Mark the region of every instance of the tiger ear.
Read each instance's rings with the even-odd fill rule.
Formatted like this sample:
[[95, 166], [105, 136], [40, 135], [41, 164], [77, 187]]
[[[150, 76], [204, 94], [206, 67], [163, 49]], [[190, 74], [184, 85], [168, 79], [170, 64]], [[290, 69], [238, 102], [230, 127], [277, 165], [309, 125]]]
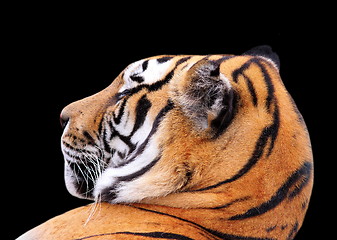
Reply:
[[235, 94], [228, 79], [220, 72], [220, 65], [218, 62], [205, 59], [194, 64], [186, 73], [176, 86], [175, 91], [175, 97], [174, 97], [186, 116], [193, 121], [198, 130], [209, 130], [215, 138], [225, 130], [232, 120], [235, 112], [236, 95]]
[[279, 68], [280, 70], [280, 61], [279, 57], [272, 49], [269, 45], [260, 45], [262, 46], [257, 46], [249, 50], [242, 54], [242, 55], [261, 56], [268, 59], [274, 63], [278, 70]]

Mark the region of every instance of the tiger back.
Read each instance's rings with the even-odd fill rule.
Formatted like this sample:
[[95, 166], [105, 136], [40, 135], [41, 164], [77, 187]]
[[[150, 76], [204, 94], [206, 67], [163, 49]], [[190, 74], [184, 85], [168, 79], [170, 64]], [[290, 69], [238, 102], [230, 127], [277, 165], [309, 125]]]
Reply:
[[[260, 46], [239, 56], [229, 55], [163, 55], [140, 60], [130, 65], [105, 89], [94, 95], [73, 103], [64, 108], [61, 114], [61, 121], [64, 126], [61, 144], [65, 162], [65, 182], [70, 193], [77, 197], [95, 200], [96, 204], [76, 209], [54, 218], [26, 233], [22, 239], [152, 239], [293, 239], [301, 226], [309, 203], [313, 182], [313, 160], [309, 136], [303, 119], [290, 95], [285, 88], [279, 74], [279, 59], [268, 46]], [[88, 219], [91, 208], [97, 209]]]

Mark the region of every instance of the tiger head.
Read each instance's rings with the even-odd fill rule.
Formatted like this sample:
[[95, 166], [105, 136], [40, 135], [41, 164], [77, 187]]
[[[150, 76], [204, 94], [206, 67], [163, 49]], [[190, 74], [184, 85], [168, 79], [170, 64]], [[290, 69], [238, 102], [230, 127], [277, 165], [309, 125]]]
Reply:
[[[303, 120], [280, 78], [278, 56], [268, 47], [258, 47], [242, 55], [209, 55], [205, 56], [189, 55], [169, 55], [152, 57], [135, 62], [128, 66], [107, 88], [96, 94], [73, 103], [65, 107], [61, 113], [61, 121], [64, 127], [61, 144], [65, 162], [65, 180], [68, 191], [77, 197], [113, 203], [140, 202], [186, 208], [216, 208], [227, 205], [232, 207], [239, 203], [237, 209], [231, 212], [232, 219], [240, 219], [266, 212], [281, 205], [290, 206], [289, 210], [295, 208], [306, 209], [310, 197], [313, 178], [312, 156], [309, 137]], [[248, 203], [244, 208], [242, 202]]]

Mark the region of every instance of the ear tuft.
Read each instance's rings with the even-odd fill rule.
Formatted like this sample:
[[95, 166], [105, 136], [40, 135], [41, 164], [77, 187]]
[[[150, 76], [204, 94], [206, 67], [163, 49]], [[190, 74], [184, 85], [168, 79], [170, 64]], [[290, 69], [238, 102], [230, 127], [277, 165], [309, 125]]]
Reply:
[[232, 115], [233, 111], [233, 91], [229, 81], [220, 71], [220, 66], [218, 62], [204, 59], [194, 64], [187, 72], [182, 80], [178, 82], [175, 91], [175, 95], [174, 97], [186, 115], [188, 117], [194, 122], [196, 127], [200, 130], [210, 130], [215, 133], [232, 119], [227, 113]]
[[245, 52], [243, 55], [260, 56], [264, 57], [274, 62], [278, 69], [280, 69], [280, 61], [279, 57], [272, 49], [269, 45], [262, 45], [253, 48]]

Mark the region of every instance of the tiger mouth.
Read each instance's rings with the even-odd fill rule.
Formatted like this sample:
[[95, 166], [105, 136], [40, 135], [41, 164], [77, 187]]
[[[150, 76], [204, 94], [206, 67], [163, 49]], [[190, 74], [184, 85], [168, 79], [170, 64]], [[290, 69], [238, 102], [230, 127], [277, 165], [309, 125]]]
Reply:
[[87, 199], [93, 199], [93, 192], [97, 181], [104, 171], [108, 166], [107, 161], [105, 161], [104, 155], [102, 151], [96, 146], [97, 151], [82, 150], [74, 151], [75, 148], [69, 149], [65, 146], [62, 150], [64, 156], [65, 162], [65, 168], [66, 173], [65, 175], [66, 185], [69, 191], [75, 196]]
[[76, 193], [72, 194], [78, 195], [79, 194], [81, 198], [92, 199], [93, 196], [92, 193], [94, 189], [95, 183], [98, 180], [94, 177], [95, 171], [92, 171], [92, 168], [89, 167], [85, 164], [74, 162], [67, 162], [68, 167], [71, 171], [70, 179], [71, 178], [72, 179], [71, 183], [75, 189]]

